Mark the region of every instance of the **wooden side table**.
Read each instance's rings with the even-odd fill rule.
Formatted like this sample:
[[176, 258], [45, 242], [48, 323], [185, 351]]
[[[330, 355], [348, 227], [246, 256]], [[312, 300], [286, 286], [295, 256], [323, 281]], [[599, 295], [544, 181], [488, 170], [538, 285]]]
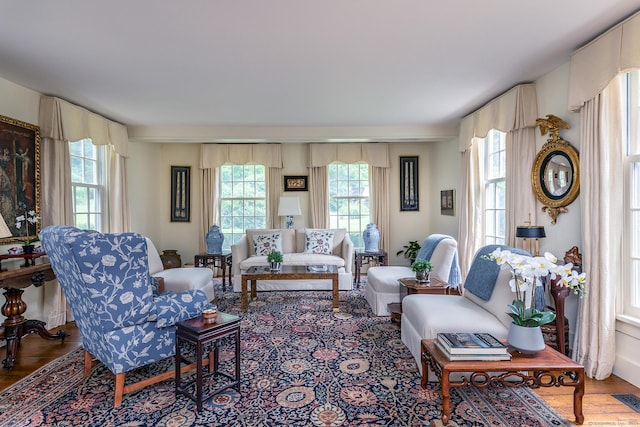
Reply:
[[[176, 395], [182, 394], [195, 401], [198, 413], [202, 410], [202, 403], [214, 395], [228, 388], [233, 388], [240, 392], [240, 317], [227, 313], [219, 312], [213, 322], [209, 322], [201, 316], [176, 323], [175, 388]], [[221, 339], [233, 335], [235, 343], [235, 369], [234, 375], [219, 370], [219, 346]], [[213, 390], [207, 395], [203, 397], [203, 380], [208, 377], [221, 376], [230, 380]], [[196, 363], [196, 378], [188, 381], [183, 381], [181, 375], [181, 364], [184, 362], [188, 364]], [[205, 376], [203, 370], [203, 358], [208, 354], [208, 372]], [[195, 360], [189, 359], [188, 354], [195, 354]]]
[[431, 276], [429, 283], [420, 283], [414, 278], [410, 277], [398, 279], [398, 282], [400, 286], [400, 303], [391, 303], [387, 305], [391, 314], [391, 320], [400, 324], [402, 312], [402, 300], [406, 295], [417, 294], [425, 294], [448, 295], [451, 293], [451, 289], [447, 283], [436, 277]]
[[[226, 253], [213, 254], [205, 253], [200, 253], [194, 256], [194, 266], [199, 267], [220, 268], [222, 271], [222, 279], [223, 291], [226, 291], [226, 278], [228, 278], [229, 286], [231, 286], [232, 258], [232, 253]], [[228, 276], [226, 273], [228, 268]]]
[[[428, 377], [428, 370], [431, 369], [440, 381], [442, 392], [442, 424], [448, 424], [450, 413], [450, 388], [455, 387], [472, 386], [480, 388], [498, 384], [509, 387], [528, 386], [532, 388], [565, 386], [574, 387], [573, 404], [576, 424], [581, 424], [585, 421], [582, 409], [582, 401], [585, 389], [585, 380], [584, 367], [575, 362], [563, 354], [547, 346], [541, 351], [534, 355], [522, 355], [510, 349], [513, 359], [506, 361], [450, 361], [436, 346], [433, 339], [422, 339], [421, 344], [422, 378], [422, 388], [426, 388]], [[464, 373], [459, 381], [451, 381], [450, 373]]]
[[388, 265], [388, 256], [386, 251], [380, 250], [376, 252], [355, 252], [354, 260], [355, 266], [354, 285], [358, 286], [360, 282], [360, 273], [362, 265], [370, 265], [375, 263], [377, 265]]

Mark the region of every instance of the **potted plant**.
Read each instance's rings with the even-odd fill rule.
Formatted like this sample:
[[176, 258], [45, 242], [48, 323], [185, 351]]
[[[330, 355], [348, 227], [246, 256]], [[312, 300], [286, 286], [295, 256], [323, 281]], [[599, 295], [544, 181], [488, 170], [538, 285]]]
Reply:
[[423, 260], [418, 259], [411, 266], [412, 271], [416, 272], [416, 280], [420, 283], [425, 283], [429, 282], [429, 274], [433, 267], [430, 261]]
[[586, 278], [585, 273], [577, 273], [573, 268], [573, 264], [557, 265], [557, 258], [551, 254], [547, 252], [544, 257], [535, 257], [513, 253], [508, 250], [502, 250], [498, 248], [485, 258], [496, 262], [502, 268], [507, 268], [511, 270], [512, 277], [509, 284], [516, 297], [508, 307], [510, 312], [506, 313], [513, 319], [508, 333], [507, 342], [519, 352], [527, 354], [533, 354], [543, 349], [545, 344], [540, 326], [555, 320], [555, 313], [551, 311], [545, 311], [536, 305], [544, 306], [543, 289], [541, 279], [548, 276], [553, 280], [557, 280], [559, 286], [568, 288], [581, 297], [586, 293], [584, 287]]
[[[24, 235], [20, 237], [15, 237], [14, 240], [23, 244], [23, 253], [28, 254], [33, 253], [34, 247], [33, 243], [39, 240], [37, 233], [37, 224], [40, 219], [39, 215], [35, 210], [30, 210], [24, 214], [17, 216], [15, 225], [17, 230], [21, 230], [24, 224]], [[30, 224], [33, 225], [33, 234], [31, 234]]]
[[269, 263], [269, 267], [272, 272], [280, 271], [281, 269], [282, 264], [283, 260], [283, 254], [280, 252], [275, 250], [270, 252], [267, 256], [267, 262]]
[[421, 246], [418, 242], [414, 240], [409, 242], [408, 244], [403, 246], [403, 249], [399, 250], [396, 254], [396, 256], [403, 254], [404, 257], [408, 259], [413, 263], [418, 253], [421, 248]]

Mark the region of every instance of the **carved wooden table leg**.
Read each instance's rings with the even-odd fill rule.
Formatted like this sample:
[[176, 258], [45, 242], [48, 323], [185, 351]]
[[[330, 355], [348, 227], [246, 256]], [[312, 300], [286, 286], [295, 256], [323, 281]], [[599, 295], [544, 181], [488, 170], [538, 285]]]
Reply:
[[21, 298], [24, 291], [22, 289], [6, 288], [4, 295], [6, 300], [1, 310], [2, 313], [6, 318], [2, 325], [3, 327], [0, 337], [7, 341], [6, 348], [6, 357], [3, 361], [3, 367], [10, 370], [15, 364], [17, 349], [23, 336], [27, 334], [36, 332], [43, 338], [52, 340], [59, 339], [63, 342], [65, 337], [70, 336], [64, 331], [59, 331], [55, 334], [49, 333], [45, 327], [45, 322], [37, 320], [26, 320], [23, 315], [27, 308], [26, 303]]

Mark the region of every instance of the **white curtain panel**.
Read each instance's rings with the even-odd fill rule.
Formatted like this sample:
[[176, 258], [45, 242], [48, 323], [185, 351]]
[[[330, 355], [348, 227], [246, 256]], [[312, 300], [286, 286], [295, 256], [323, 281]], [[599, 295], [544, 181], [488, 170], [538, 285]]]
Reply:
[[615, 325], [616, 285], [622, 281], [622, 225], [624, 221], [623, 190], [624, 186], [622, 141], [623, 134], [620, 78], [615, 78], [602, 94], [586, 102], [581, 109], [581, 178], [581, 207], [583, 219], [583, 251], [588, 293], [579, 306], [574, 343], [573, 358], [585, 366], [585, 375], [598, 379], [605, 379], [611, 374], [615, 360]]
[[328, 202], [328, 175], [326, 166], [309, 167], [309, 196], [311, 219], [311, 228], [329, 228]]

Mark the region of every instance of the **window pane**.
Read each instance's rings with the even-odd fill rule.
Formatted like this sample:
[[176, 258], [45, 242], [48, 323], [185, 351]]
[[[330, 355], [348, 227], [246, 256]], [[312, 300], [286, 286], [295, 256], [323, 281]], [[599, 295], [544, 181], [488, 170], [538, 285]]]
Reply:
[[485, 238], [485, 244], [489, 244], [504, 243], [505, 232], [506, 184], [505, 174], [506, 168], [506, 134], [495, 130], [491, 130], [483, 141], [481, 150], [485, 172], [484, 180], [485, 184], [484, 202], [485, 206], [485, 228], [484, 232]]
[[356, 249], [364, 249], [362, 234], [370, 220], [369, 197], [369, 166], [363, 163], [349, 164], [335, 163], [328, 166], [329, 218], [330, 228], [346, 228], [348, 233], [352, 240]]
[[219, 201], [220, 211], [220, 227], [225, 236], [223, 247], [225, 251], [230, 250], [231, 245], [239, 240], [241, 236], [245, 234], [245, 229], [266, 228], [266, 168], [261, 165], [223, 165], [219, 170], [219, 191], [221, 196]]

